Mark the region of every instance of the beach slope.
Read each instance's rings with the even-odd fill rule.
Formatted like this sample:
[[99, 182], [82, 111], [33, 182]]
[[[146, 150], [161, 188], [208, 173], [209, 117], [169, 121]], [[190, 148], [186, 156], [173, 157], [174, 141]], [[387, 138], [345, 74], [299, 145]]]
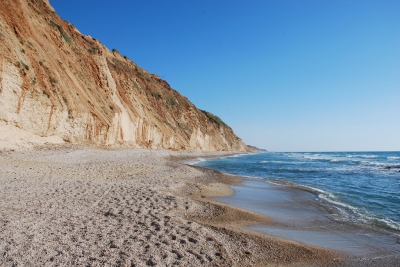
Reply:
[[103, 150], [87, 147], [60, 146], [32, 151], [1, 151], [0, 159], [0, 266], [7, 266], [147, 266], [326, 266], [339, 264], [336, 253], [327, 250], [269, 237], [242, 229], [239, 225], [267, 222], [269, 218], [208, 200], [208, 196], [229, 194], [227, 184], [240, 182], [239, 178], [229, 177], [217, 172], [189, 166], [179, 163], [178, 159], [190, 157], [225, 155], [221, 152], [207, 153], [185, 151], [175, 152], [164, 150]]

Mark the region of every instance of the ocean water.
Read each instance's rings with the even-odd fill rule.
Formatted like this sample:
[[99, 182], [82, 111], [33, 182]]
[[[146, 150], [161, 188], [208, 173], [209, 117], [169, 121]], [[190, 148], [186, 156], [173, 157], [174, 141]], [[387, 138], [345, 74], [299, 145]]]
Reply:
[[225, 173], [260, 179], [264, 179], [268, 182], [285, 186], [295, 187], [315, 193], [316, 200], [330, 207], [336, 215], [333, 219], [341, 221], [367, 225], [385, 229], [399, 233], [400, 229], [400, 152], [344, 152], [294, 153], [267, 152], [263, 153], [239, 155], [214, 159], [200, 159], [194, 164], [221, 171]]

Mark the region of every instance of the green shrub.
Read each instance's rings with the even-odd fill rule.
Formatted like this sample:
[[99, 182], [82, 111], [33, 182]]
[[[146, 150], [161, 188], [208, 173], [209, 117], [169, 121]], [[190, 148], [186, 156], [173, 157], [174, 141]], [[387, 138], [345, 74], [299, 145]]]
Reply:
[[72, 39], [71, 37], [64, 32], [62, 32], [62, 36], [66, 42], [71, 43]]
[[162, 99], [162, 95], [160, 93], [156, 92], [152, 92], [152, 96], [158, 99]]
[[27, 65], [22, 61], [21, 62], [22, 66], [27, 70], [29, 70], [29, 66]]
[[166, 103], [170, 106], [174, 106], [176, 103], [174, 99], [170, 97], [167, 97], [166, 99]]
[[63, 29], [62, 27], [53, 21], [51, 20], [49, 23], [50, 26], [55, 29], [59, 31], [62, 37], [63, 37], [66, 42], [71, 43], [72, 39]]
[[99, 49], [96, 47], [90, 47], [92, 48], [88, 49], [89, 53], [93, 54], [93, 55], [98, 53]]
[[178, 104], [182, 106], [189, 106], [189, 104], [186, 100], [182, 99], [178, 99]]
[[193, 131], [193, 130], [190, 126], [185, 123], [178, 122], [179, 127], [186, 131], [190, 132], [191, 134]]
[[117, 59], [118, 58], [112, 58], [112, 62], [113, 62], [116, 68], [117, 69], [121, 71], [124, 71], [130, 74], [133, 74], [134, 73], [132, 68], [126, 63], [122, 61]]
[[209, 112], [202, 110], [201, 111], [213, 122], [219, 124], [219, 125], [224, 127], [228, 127], [228, 125], [223, 122], [219, 117], [215, 115], [210, 112]]

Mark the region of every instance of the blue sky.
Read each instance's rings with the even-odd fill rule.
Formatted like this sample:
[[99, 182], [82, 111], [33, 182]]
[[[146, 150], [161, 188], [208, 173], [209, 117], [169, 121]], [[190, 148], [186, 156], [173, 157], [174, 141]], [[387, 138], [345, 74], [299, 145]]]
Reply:
[[157, 74], [197, 106], [221, 117], [246, 143], [273, 151], [349, 151], [400, 150], [400, 1], [337, 0], [333, 1], [291, 0], [280, 1], [198, 0], [117, 0], [113, 1], [97, 0], [49, 0], [59, 15], [73, 24], [84, 34], [93, 36], [111, 49], [115, 48], [148, 71]]

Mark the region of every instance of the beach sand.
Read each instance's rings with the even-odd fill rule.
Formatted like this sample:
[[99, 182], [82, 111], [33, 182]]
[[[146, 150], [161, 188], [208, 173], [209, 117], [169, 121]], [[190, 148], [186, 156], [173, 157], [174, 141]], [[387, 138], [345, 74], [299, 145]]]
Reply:
[[347, 266], [344, 255], [334, 251], [269, 236], [241, 227], [245, 225], [277, 224], [270, 219], [256, 213], [233, 207], [211, 200], [217, 196], [227, 196], [233, 193], [229, 185], [239, 185], [243, 179], [225, 175], [215, 171], [181, 164], [182, 159], [227, 155], [221, 152], [207, 153], [188, 151], [167, 151], [122, 149], [118, 150], [103, 150], [94, 148], [61, 145], [57, 147], [44, 147], [28, 151], [0, 151], [0, 266]]
[[267, 223], [260, 225], [247, 226], [246, 228], [258, 231], [268, 235], [298, 241], [303, 243], [343, 252], [348, 266], [400, 266], [400, 249], [398, 232], [390, 231], [386, 229], [375, 228], [367, 225], [357, 224], [342, 220], [340, 216], [329, 206], [319, 201], [315, 193], [294, 187], [272, 184], [263, 179], [255, 179], [247, 178], [238, 186], [233, 186], [235, 194], [228, 197], [218, 197], [213, 199], [221, 202], [268, 216], [273, 220], [275, 224]]
[[87, 147], [61, 146], [57, 148], [44, 148], [31, 151], [1, 151], [0, 159], [0, 266], [197, 266], [310, 266], [311, 262], [316, 266], [329, 265], [338, 255], [330, 251], [274, 238], [270, 238], [239, 227], [242, 223], [261, 223], [269, 220], [265, 217], [211, 201], [206, 197], [232, 194], [228, 184], [241, 182], [239, 178], [225, 176], [216, 172], [182, 164], [177, 161], [189, 157], [225, 155], [219, 152], [212, 153], [141, 150], [103, 150]]

